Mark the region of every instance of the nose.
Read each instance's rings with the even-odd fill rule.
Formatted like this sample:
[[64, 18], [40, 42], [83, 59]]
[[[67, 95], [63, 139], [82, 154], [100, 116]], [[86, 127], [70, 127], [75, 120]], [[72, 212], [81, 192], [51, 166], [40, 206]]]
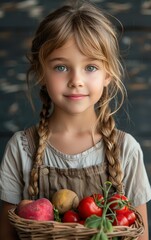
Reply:
[[78, 71], [72, 71], [70, 75], [70, 77], [68, 83], [68, 87], [71, 88], [83, 87], [84, 84], [83, 79], [82, 73], [81, 73]]

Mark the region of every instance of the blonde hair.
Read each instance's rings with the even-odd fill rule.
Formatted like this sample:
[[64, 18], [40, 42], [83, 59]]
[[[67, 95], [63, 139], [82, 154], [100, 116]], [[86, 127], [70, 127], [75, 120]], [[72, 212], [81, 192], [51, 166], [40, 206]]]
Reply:
[[[70, 6], [64, 6], [51, 13], [41, 22], [33, 40], [32, 44], [30, 60], [31, 66], [28, 73], [28, 80], [31, 73], [36, 78], [37, 82], [41, 84], [42, 88], [40, 92], [41, 98], [43, 105], [40, 117], [40, 121], [38, 130], [39, 138], [39, 146], [38, 146], [31, 173], [31, 177], [29, 189], [29, 193], [32, 197], [38, 195], [38, 167], [42, 164], [46, 141], [48, 133], [48, 121], [51, 102], [46, 89], [43, 85], [45, 60], [52, 51], [64, 45], [68, 39], [74, 36], [76, 42], [81, 52], [85, 55], [92, 57], [94, 57], [103, 62], [103, 65], [107, 73], [111, 76], [112, 80], [108, 87], [105, 87], [101, 98], [96, 105], [96, 111], [98, 115], [98, 118], [96, 126], [97, 130], [101, 133], [105, 147], [105, 153], [107, 164], [107, 168], [108, 180], [111, 181], [118, 192], [122, 192], [122, 173], [119, 158], [119, 150], [116, 141], [117, 136], [116, 131], [115, 122], [112, 115], [117, 111], [122, 104], [124, 99], [125, 89], [121, 80], [123, 71], [120, 61], [119, 49], [118, 45], [117, 34], [115, 29], [111, 22], [103, 11], [92, 4], [83, 2], [85, 3], [77, 4]], [[111, 110], [110, 104], [113, 99], [115, 100], [114, 109]], [[117, 104], [117, 96], [119, 92], [121, 95], [120, 102]]]

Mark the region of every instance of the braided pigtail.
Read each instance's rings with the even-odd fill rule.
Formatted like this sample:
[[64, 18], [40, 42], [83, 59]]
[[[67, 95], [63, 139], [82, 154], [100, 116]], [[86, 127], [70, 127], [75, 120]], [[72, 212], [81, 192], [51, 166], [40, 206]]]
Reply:
[[111, 110], [106, 99], [107, 99], [108, 92], [107, 88], [105, 88], [101, 100], [101, 113], [99, 117], [99, 125], [98, 123], [99, 131], [101, 132], [103, 140], [105, 144], [105, 153], [107, 164], [107, 170], [108, 180], [111, 182], [118, 193], [122, 193], [123, 191], [123, 187], [122, 182], [123, 176], [120, 161], [120, 150], [118, 146], [117, 135], [117, 131], [116, 131], [114, 118], [112, 117]]
[[38, 187], [38, 180], [39, 166], [41, 166], [43, 162], [43, 158], [46, 142], [48, 135], [48, 121], [50, 105], [50, 98], [45, 87], [42, 87], [40, 91], [40, 96], [43, 103], [42, 110], [40, 114], [40, 121], [38, 129], [39, 140], [39, 144], [35, 157], [33, 164], [32, 170], [31, 170], [29, 190], [29, 195], [33, 198], [38, 195], [39, 190]]

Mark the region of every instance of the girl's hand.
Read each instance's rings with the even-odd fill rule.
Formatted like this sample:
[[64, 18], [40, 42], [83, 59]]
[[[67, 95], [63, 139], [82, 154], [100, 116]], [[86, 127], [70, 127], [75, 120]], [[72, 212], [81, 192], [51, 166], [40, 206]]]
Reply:
[[143, 219], [144, 225], [144, 232], [142, 236], [140, 236], [138, 240], [149, 240], [148, 225], [147, 211], [147, 207], [146, 204], [142, 204], [144, 205], [141, 205], [137, 207], [136, 208], [136, 209], [141, 215]]
[[2, 205], [0, 211], [0, 239], [3, 240], [5, 239], [10, 240], [19, 240], [19, 239], [15, 230], [10, 223], [8, 217], [8, 210], [16, 206], [14, 205], [6, 202], [2, 202]]

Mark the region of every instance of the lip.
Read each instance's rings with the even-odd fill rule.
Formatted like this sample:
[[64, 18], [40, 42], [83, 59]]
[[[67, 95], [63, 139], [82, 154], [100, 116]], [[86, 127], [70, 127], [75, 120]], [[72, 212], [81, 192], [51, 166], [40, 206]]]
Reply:
[[80, 100], [88, 96], [89, 95], [83, 94], [72, 94], [68, 95], [65, 95], [66, 98], [74, 100]]

